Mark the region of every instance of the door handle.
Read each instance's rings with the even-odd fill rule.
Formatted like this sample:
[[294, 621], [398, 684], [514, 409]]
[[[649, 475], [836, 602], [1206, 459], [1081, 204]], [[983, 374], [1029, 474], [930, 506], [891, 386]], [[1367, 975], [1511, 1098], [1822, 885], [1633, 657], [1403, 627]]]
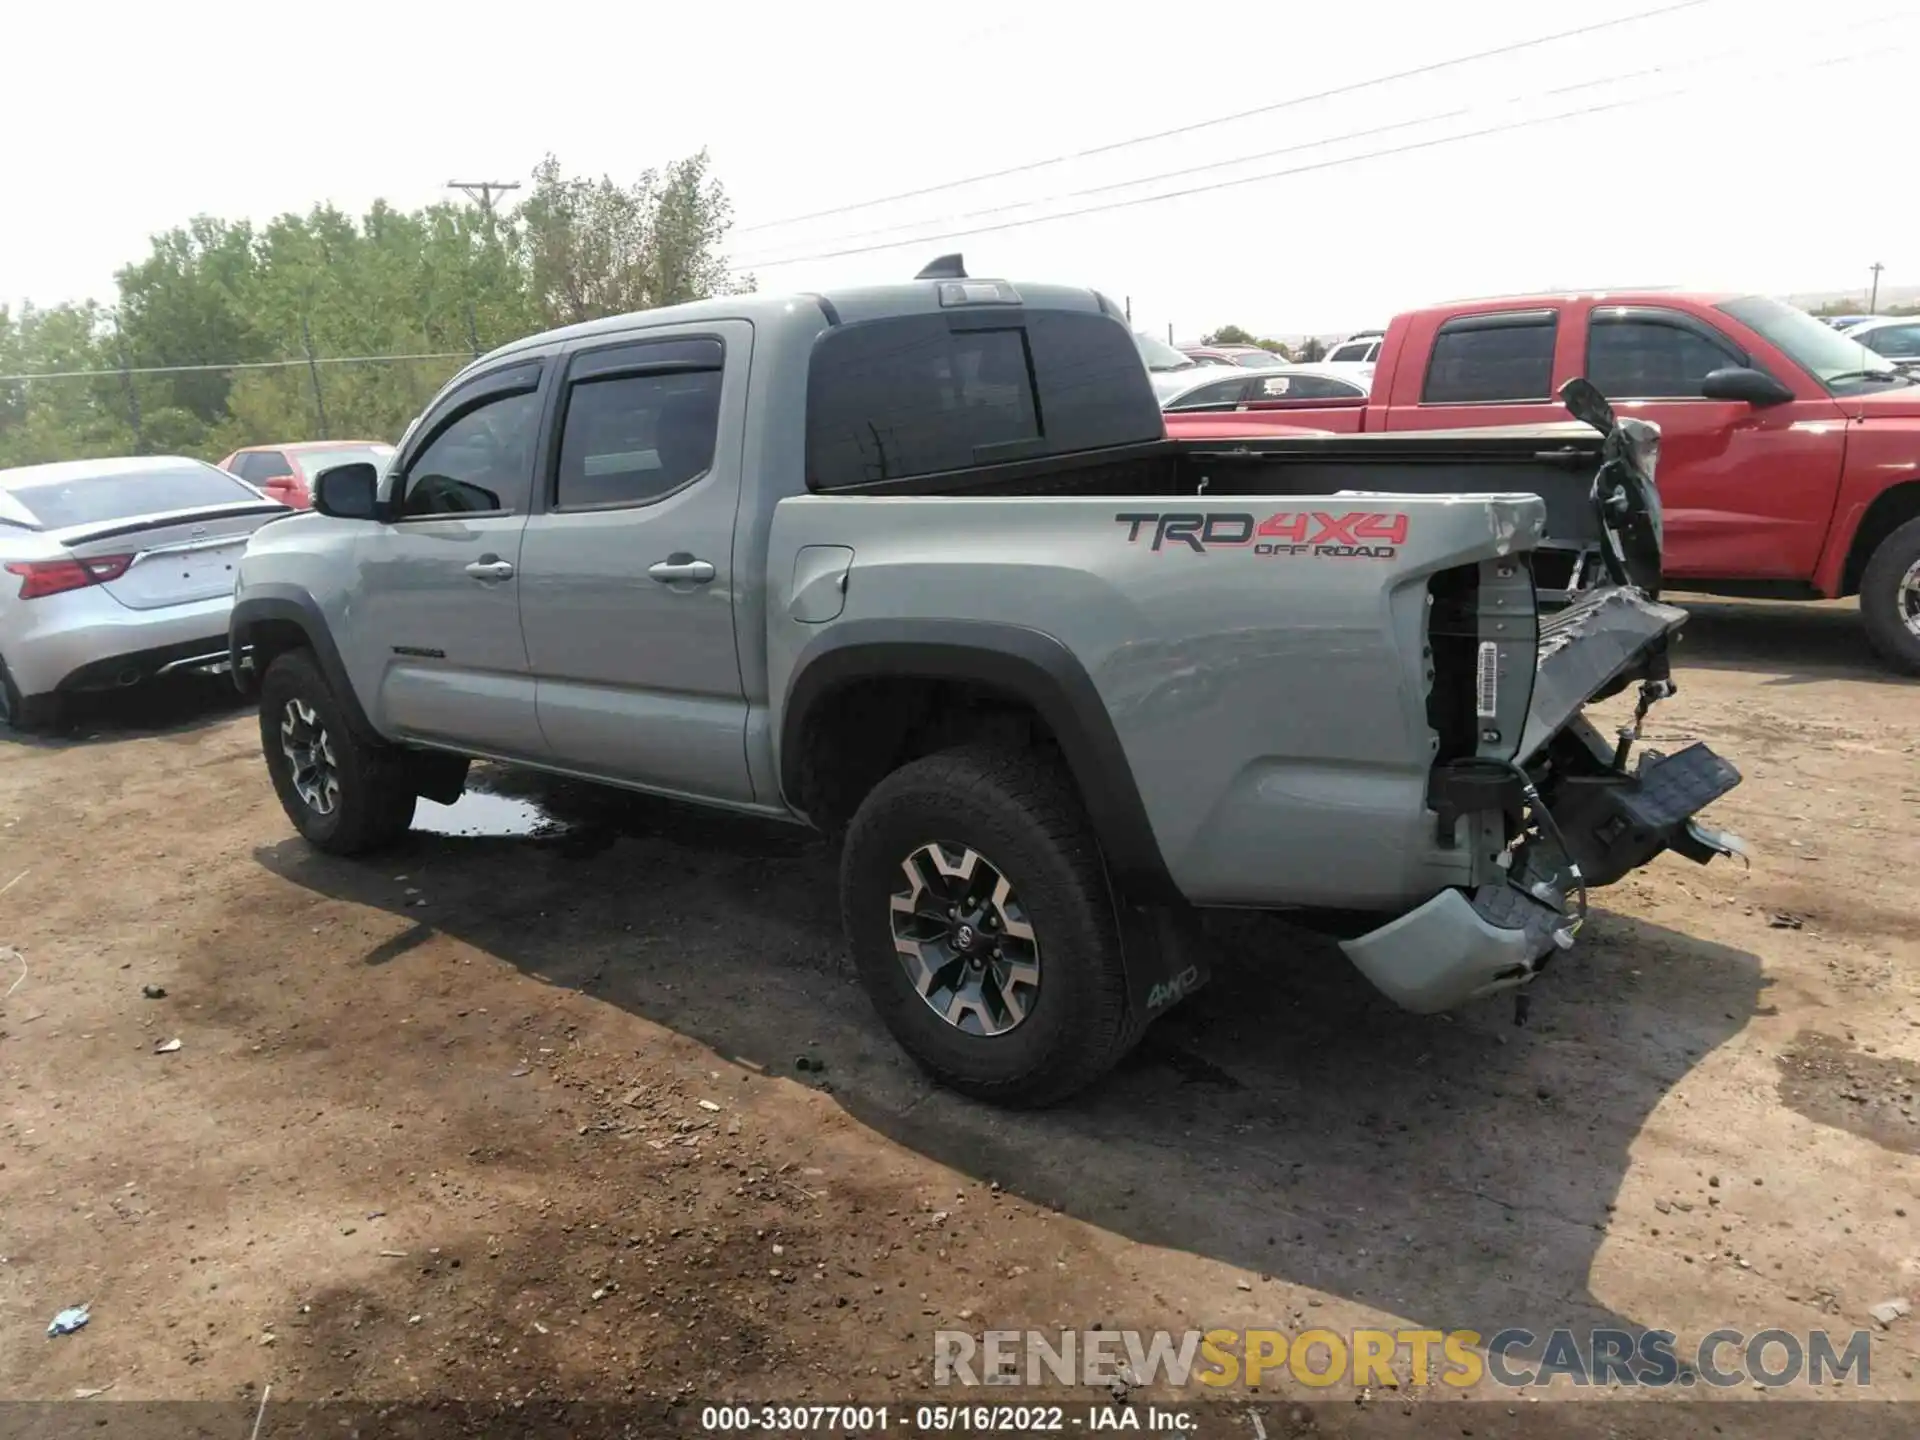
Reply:
[[512, 578], [516, 571], [512, 563], [495, 558], [476, 561], [467, 565], [464, 569], [468, 575], [482, 581], [504, 581]]
[[648, 568], [650, 577], [662, 583], [691, 582], [705, 584], [715, 579], [716, 569], [712, 563], [684, 556], [675, 556], [666, 561], [657, 563]]

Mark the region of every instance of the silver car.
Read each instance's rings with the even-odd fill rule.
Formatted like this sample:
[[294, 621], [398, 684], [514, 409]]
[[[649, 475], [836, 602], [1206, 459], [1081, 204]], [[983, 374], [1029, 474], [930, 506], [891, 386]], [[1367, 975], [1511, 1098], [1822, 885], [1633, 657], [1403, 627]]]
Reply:
[[149, 457], [76, 461], [0, 470], [0, 701], [0, 727], [35, 729], [57, 724], [65, 698], [74, 692], [130, 685], [159, 675], [225, 665], [235, 567], [250, 535], [261, 525], [291, 511], [231, 474], [189, 458]]
[[1144, 333], [1135, 332], [1135, 342], [1148, 371], [1151, 384], [1157, 399], [1162, 402], [1199, 380], [1215, 374], [1226, 377], [1242, 374], [1240, 367], [1197, 361], [1172, 346]]
[[1920, 315], [1882, 316], [1875, 317], [1847, 326], [1842, 333], [1893, 363], [1896, 368], [1910, 371], [1920, 367]]

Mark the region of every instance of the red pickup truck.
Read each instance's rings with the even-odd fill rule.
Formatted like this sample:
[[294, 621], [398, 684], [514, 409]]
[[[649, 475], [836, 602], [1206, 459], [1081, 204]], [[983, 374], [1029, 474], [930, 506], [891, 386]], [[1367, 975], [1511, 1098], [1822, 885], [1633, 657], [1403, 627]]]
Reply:
[[1256, 394], [1219, 410], [1168, 414], [1168, 433], [1185, 437], [1255, 437], [1301, 428], [1341, 432], [1450, 429], [1566, 419], [1558, 388], [1576, 375], [1592, 381], [1621, 414], [1655, 422], [1661, 430], [1658, 482], [1666, 524], [1664, 577], [1679, 588], [1727, 595], [1811, 599], [1859, 595], [1863, 622], [1878, 653], [1899, 669], [1920, 675], [1920, 382], [1796, 307], [1763, 297], [1654, 292], [1525, 296], [1455, 303], [1402, 314], [1388, 327], [1368, 398], [1335, 403]]

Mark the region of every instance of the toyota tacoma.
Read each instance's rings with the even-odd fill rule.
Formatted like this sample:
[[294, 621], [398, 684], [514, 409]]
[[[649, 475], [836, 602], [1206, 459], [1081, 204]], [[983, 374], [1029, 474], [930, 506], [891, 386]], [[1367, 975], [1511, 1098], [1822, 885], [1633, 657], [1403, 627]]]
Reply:
[[[314, 509], [259, 531], [241, 563], [230, 637], [243, 685], [257, 688], [265, 765], [291, 823], [319, 850], [354, 856], [400, 840], [420, 798], [457, 799], [475, 756], [815, 827], [839, 840], [839, 893], [850, 951], [879, 1015], [911, 1056], [946, 1085], [1002, 1104], [1046, 1104], [1087, 1085], [1207, 975], [1196, 918], [1214, 906], [1338, 917], [1346, 956], [1391, 999], [1425, 1013], [1526, 984], [1578, 935], [1589, 893], [1670, 849], [1702, 862], [1735, 846], [1694, 817], [1740, 777], [1705, 746], [1633, 755], [1640, 715], [1672, 689], [1666, 650], [1685, 613], [1659, 601], [1658, 436], [1576, 381], [1568, 403], [1585, 424], [1437, 435], [1324, 436], [1224, 449], [1170, 439], [1121, 308], [1089, 289], [970, 278], [951, 256], [910, 282], [814, 294], [733, 296], [586, 323], [513, 343], [472, 363], [429, 404], [386, 467], [347, 464], [318, 476]], [[1588, 700], [1638, 687], [1636, 722], [1608, 735], [1581, 714]], [[1544, 546], [1574, 555], [1544, 599], [1533, 569]]]

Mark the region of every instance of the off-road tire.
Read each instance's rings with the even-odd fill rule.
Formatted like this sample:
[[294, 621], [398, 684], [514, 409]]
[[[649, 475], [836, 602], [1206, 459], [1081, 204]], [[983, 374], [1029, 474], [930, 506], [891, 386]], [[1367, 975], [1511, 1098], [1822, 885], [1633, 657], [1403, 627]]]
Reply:
[[1862, 575], [1859, 599], [1862, 621], [1874, 649], [1888, 664], [1908, 674], [1920, 675], [1920, 636], [1911, 628], [1903, 611], [1902, 581], [1920, 562], [1920, 518], [1898, 527], [1877, 546]]
[[[289, 819], [304, 838], [318, 850], [341, 856], [366, 854], [392, 845], [408, 833], [417, 801], [397, 751], [361, 738], [348, 723], [344, 710], [309, 650], [297, 649], [276, 656], [261, 682], [259, 714], [263, 752], [276, 793]], [[312, 711], [325, 733], [339, 790], [331, 813], [320, 813], [297, 789], [293, 764], [282, 745], [282, 728], [290, 705], [296, 702]]]
[[[1104, 1074], [1124, 1055], [1143, 1028], [1130, 1017], [1124, 966], [1110, 888], [1082, 803], [1059, 763], [1014, 748], [973, 745], [917, 759], [887, 776], [866, 797], [847, 828], [840, 879], [844, 927], [861, 980], [884, 1023], [910, 1056], [940, 1083], [973, 1097], [1007, 1106], [1037, 1107], [1059, 1102]], [[1011, 883], [1034, 930], [1041, 979], [1026, 1018], [1000, 1035], [965, 1034], [921, 998], [896, 951], [889, 904], [902, 883], [904, 861], [928, 843], [974, 849]]]
[[0, 729], [8, 729], [24, 734], [41, 732], [55, 727], [62, 717], [63, 697], [55, 694], [27, 698], [22, 696], [5, 663], [4, 658], [0, 656]]

